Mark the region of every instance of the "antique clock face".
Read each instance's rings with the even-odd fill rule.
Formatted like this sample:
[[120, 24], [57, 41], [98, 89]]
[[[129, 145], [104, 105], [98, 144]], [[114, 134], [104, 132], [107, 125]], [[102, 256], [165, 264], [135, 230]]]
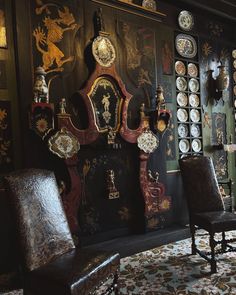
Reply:
[[194, 19], [192, 14], [188, 11], [181, 11], [178, 17], [178, 21], [180, 28], [186, 31], [190, 31], [193, 27], [194, 25]]

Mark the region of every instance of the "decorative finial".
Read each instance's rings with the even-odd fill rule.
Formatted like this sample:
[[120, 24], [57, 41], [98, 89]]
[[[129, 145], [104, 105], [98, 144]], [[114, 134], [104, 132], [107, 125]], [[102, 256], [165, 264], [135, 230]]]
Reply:
[[59, 103], [60, 109], [60, 114], [66, 114], [66, 109], [65, 111], [66, 105], [66, 99], [64, 98], [62, 98]]
[[35, 81], [33, 89], [34, 98], [34, 102], [44, 102], [49, 103], [49, 94], [48, 87], [45, 80], [46, 73], [42, 67], [37, 67], [35, 71]]
[[156, 92], [156, 100], [157, 108], [158, 110], [162, 108], [162, 109], [164, 108], [165, 110], [165, 101], [163, 93], [163, 89], [161, 85], [158, 85]]
[[102, 12], [102, 8], [99, 7], [95, 14], [96, 24], [95, 23], [97, 31], [100, 32], [100, 31], [105, 32], [105, 28]]

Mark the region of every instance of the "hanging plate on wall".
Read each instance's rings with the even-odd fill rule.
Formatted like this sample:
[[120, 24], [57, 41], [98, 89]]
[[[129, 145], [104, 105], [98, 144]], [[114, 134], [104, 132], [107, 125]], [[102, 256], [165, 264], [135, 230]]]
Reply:
[[185, 75], [186, 73], [186, 67], [184, 63], [184, 62], [178, 60], [178, 61], [175, 62], [175, 70], [178, 75]]
[[80, 147], [80, 145], [78, 139], [69, 131], [65, 128], [63, 128], [50, 138], [48, 142], [49, 148], [50, 151], [55, 154], [61, 158], [67, 159], [72, 157], [73, 156], [79, 151]]
[[177, 117], [180, 122], [186, 122], [188, 119], [188, 114], [186, 110], [181, 108], [177, 110]]
[[116, 56], [115, 48], [114, 47], [110, 40], [107, 37], [103, 36], [99, 36], [93, 41], [92, 46], [92, 52], [94, 57], [98, 64], [104, 67], [109, 67], [114, 63]]
[[184, 10], [185, 11], [181, 11], [178, 17], [178, 23], [181, 29], [186, 31], [190, 31], [193, 28], [194, 24], [194, 19], [192, 14], [188, 11]]
[[193, 93], [192, 92], [189, 96], [189, 103], [191, 107], [198, 107], [200, 103], [200, 100], [198, 95]]
[[194, 152], [200, 152], [202, 147], [201, 142], [199, 139], [195, 139], [193, 140], [191, 146], [192, 144], [192, 148]]
[[200, 129], [199, 125], [195, 124], [192, 124], [190, 130], [192, 136], [195, 137], [199, 137], [201, 132]]
[[188, 102], [188, 98], [186, 94], [183, 92], [179, 92], [177, 96], [177, 102], [179, 106], [183, 107], [187, 106]]
[[146, 153], [152, 153], [159, 145], [159, 141], [157, 137], [155, 136], [153, 132], [149, 130], [145, 130], [137, 139], [137, 143], [139, 148]]
[[198, 70], [197, 66], [193, 63], [189, 63], [188, 66], [188, 75], [192, 77], [197, 77], [198, 75]]
[[181, 124], [183, 123], [179, 124], [178, 129], [178, 135], [181, 137], [187, 137], [188, 135], [188, 126], [185, 124]]
[[199, 88], [199, 83], [197, 79], [193, 78], [192, 77], [189, 81], [189, 87], [190, 91], [196, 93], [194, 92], [198, 92]]
[[195, 40], [192, 36], [185, 34], [179, 34], [176, 36], [175, 43], [176, 49], [179, 55], [186, 58], [192, 58], [196, 56], [197, 52], [197, 45]]
[[190, 144], [188, 140], [186, 139], [181, 139], [179, 142], [179, 148], [182, 153], [186, 153], [188, 152], [190, 148]]

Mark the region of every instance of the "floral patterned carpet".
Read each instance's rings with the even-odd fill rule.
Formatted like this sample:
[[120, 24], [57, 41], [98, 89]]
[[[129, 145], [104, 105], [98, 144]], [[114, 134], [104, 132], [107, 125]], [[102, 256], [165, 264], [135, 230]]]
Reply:
[[[190, 255], [191, 244], [190, 239], [187, 239], [156, 248], [121, 259], [121, 270], [119, 283], [120, 285], [120, 294], [133, 295], [137, 294], [142, 295], [195, 295], [232, 294], [236, 295], [236, 253], [231, 252], [218, 256], [218, 273], [210, 275], [210, 268], [208, 263], [198, 255]], [[202, 231], [198, 236], [197, 241], [202, 249], [208, 249], [208, 236]], [[0, 293], [10, 295], [22, 294], [21, 291], [8, 293]], [[236, 238], [236, 233], [231, 232], [229, 235]]]
[[[210, 275], [210, 266], [205, 260], [198, 255], [190, 255], [191, 251], [191, 243], [190, 239], [187, 239], [156, 248], [122, 259], [121, 267], [120, 282], [121, 294], [164, 295], [190, 295], [231, 294], [236, 294], [236, 253], [231, 252], [218, 256], [218, 273]], [[208, 235], [201, 231], [201, 235], [199, 235], [197, 241], [202, 249], [208, 249]], [[236, 237], [236, 234], [230, 233], [230, 237]]]

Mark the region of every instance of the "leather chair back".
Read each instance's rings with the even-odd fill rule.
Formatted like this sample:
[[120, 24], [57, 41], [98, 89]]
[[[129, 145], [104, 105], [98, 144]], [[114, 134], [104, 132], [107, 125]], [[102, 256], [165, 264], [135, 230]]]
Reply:
[[219, 211], [224, 210], [224, 206], [222, 198], [220, 193], [214, 168], [213, 163], [211, 158], [203, 156], [189, 156], [183, 158], [179, 160], [179, 164], [182, 177], [183, 183], [184, 188], [190, 213], [198, 213], [214, 211]]
[[59, 256], [67, 252], [75, 247], [69, 228], [63, 208], [54, 174], [48, 170], [28, 169], [15, 172], [6, 177], [5, 181], [14, 210], [15, 209], [17, 234], [19, 235], [20, 245], [23, 266], [28, 270], [33, 270], [45, 264]]

